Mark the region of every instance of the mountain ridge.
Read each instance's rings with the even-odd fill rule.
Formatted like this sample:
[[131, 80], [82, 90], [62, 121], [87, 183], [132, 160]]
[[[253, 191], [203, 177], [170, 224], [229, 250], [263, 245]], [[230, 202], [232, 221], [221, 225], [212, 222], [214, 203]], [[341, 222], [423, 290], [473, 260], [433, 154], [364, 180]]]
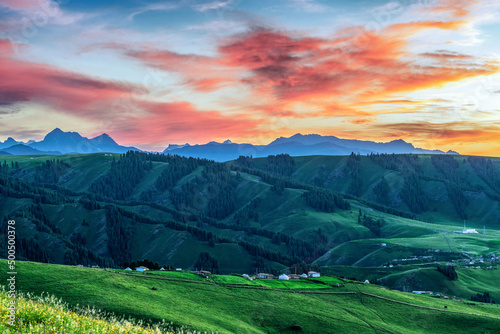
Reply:
[[422, 154], [450, 154], [459, 155], [459, 153], [451, 150], [446, 152], [439, 150], [429, 150], [416, 147], [412, 144], [400, 139], [395, 140], [388, 142], [377, 142], [352, 139], [344, 139], [333, 136], [324, 136], [316, 134], [311, 134], [303, 135], [298, 133], [290, 137], [280, 137], [266, 145], [256, 145], [245, 143], [239, 144], [227, 140], [222, 143], [212, 141], [206, 144], [191, 145], [187, 143], [183, 145], [170, 145], [162, 152], [166, 154], [177, 154], [182, 156], [200, 158], [206, 158], [221, 162], [235, 159], [242, 155], [246, 155], [256, 157], [265, 157], [269, 155], [282, 154], [288, 154], [292, 156], [333, 155], [348, 155], [353, 152], [366, 155], [372, 153], [376, 154], [386, 153], [405, 154], [403, 153]]
[[[292, 136], [277, 138], [267, 145], [257, 145], [246, 143], [235, 143], [228, 139], [222, 142], [211, 141], [205, 144], [171, 144], [161, 153], [168, 154], [174, 154], [187, 157], [204, 158], [220, 162], [236, 159], [240, 156], [264, 157], [279, 154], [288, 154], [292, 156], [335, 155], [348, 155], [352, 152], [365, 155], [373, 153], [418, 154], [452, 154], [456, 155], [460, 153], [453, 151], [429, 150], [416, 147], [400, 138], [389, 142], [380, 142], [352, 139], [345, 139], [334, 136], [324, 136], [317, 134], [305, 134], [298, 133]], [[80, 154], [106, 152], [113, 153], [125, 153], [129, 151], [142, 151], [138, 148], [119, 145], [111, 136], [105, 133], [92, 138], [84, 137], [77, 132], [70, 131], [66, 132], [56, 127], [40, 141], [31, 140], [26, 143], [18, 141], [11, 137], [0, 143], [0, 150], [16, 155], [25, 154]], [[32, 153], [28, 148], [33, 149]]]
[[45, 136], [43, 140], [39, 141], [35, 141], [31, 140], [26, 143], [17, 141], [10, 137], [4, 142], [0, 142], [0, 148], [1, 150], [14, 155], [39, 154], [48, 154], [52, 155], [61, 154], [79, 154], [104, 152], [115, 153], [125, 153], [128, 151], [142, 151], [135, 147], [128, 147], [117, 144], [115, 140], [105, 133], [90, 139], [82, 136], [77, 132], [70, 131], [66, 132], [59, 128], [55, 128]]

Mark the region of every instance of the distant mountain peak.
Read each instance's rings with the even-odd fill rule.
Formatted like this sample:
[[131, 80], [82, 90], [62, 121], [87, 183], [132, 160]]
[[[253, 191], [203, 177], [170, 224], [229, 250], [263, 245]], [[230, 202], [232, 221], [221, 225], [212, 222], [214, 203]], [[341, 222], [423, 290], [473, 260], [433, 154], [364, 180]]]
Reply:
[[55, 128], [55, 129], [48, 133], [47, 135], [52, 135], [64, 133], [64, 131], [63, 131], [59, 128]]
[[60, 128], [56, 128], [49, 133], [48, 133], [42, 141], [38, 142], [31, 142], [29, 146], [40, 151], [52, 151], [61, 152], [62, 154], [75, 153], [96, 153], [101, 152], [120, 153], [124, 153], [130, 150], [139, 151], [136, 147], [125, 147], [116, 143], [108, 134], [104, 133], [94, 138], [90, 139], [82, 136], [77, 132], [63, 132]]
[[234, 143], [230, 140], [228, 139], [224, 141], [223, 144], [232, 144]]
[[91, 139], [92, 142], [96, 144], [117, 145], [117, 144], [112, 138], [112, 137], [105, 133], [104, 133]]

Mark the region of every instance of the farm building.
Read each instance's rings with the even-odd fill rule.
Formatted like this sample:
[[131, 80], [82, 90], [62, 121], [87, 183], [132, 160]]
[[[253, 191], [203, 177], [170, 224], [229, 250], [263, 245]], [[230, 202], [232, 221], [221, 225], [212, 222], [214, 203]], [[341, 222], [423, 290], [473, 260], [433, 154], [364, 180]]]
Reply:
[[264, 279], [274, 279], [275, 277], [274, 275], [266, 273], [261, 273], [257, 274], [258, 277]]
[[307, 278], [308, 277], [307, 274], [304, 273], [299, 276], [302, 278]]
[[279, 277], [280, 280], [288, 280], [291, 278], [285, 274], [281, 274]]
[[129, 271], [133, 270], [129, 267], [128, 267], [123, 270]]
[[292, 274], [288, 276], [290, 277], [288, 278], [293, 279], [299, 279], [302, 277], [300, 275]]
[[137, 271], [143, 272], [149, 270], [147, 267], [141, 266], [139, 267], [137, 267], [136, 270]]
[[464, 230], [454, 231], [453, 231], [454, 233], [465, 234], [479, 234], [479, 232], [475, 229], [462, 229]]
[[321, 276], [320, 273], [313, 271], [309, 271], [308, 274], [309, 277], [319, 278]]

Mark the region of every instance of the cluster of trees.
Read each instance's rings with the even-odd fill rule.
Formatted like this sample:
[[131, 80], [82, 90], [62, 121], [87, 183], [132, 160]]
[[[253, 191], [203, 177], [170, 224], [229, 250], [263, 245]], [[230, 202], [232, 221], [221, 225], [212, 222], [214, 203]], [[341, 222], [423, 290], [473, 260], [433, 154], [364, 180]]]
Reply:
[[195, 264], [195, 268], [199, 270], [207, 270], [211, 272], [211, 273], [220, 274], [219, 262], [217, 258], [212, 256], [207, 252], [201, 252]]
[[293, 265], [290, 267], [290, 271], [291, 273], [300, 275], [304, 273], [306, 274], [310, 271], [320, 272], [320, 268], [318, 265], [310, 264], [309, 264], [305, 262], [301, 262]]
[[376, 197], [377, 202], [381, 203], [383, 205], [389, 205], [390, 203], [389, 192], [390, 194], [390, 188], [388, 183], [384, 176], [376, 185], [373, 190]]
[[332, 192], [325, 189], [315, 187], [311, 189], [303, 194], [307, 204], [311, 207], [324, 212], [334, 212], [336, 207], [345, 210], [349, 209], [350, 205], [345, 199], [338, 195]]
[[95, 181], [90, 185], [89, 190], [90, 192], [114, 199], [120, 200], [124, 200], [132, 194], [134, 188], [148, 171], [152, 169], [152, 161], [147, 159], [147, 154], [133, 151], [130, 151], [125, 154], [121, 155], [119, 160], [117, 162], [113, 159], [111, 167], [108, 173]]
[[19, 165], [17, 161], [15, 162], [11, 161], [10, 167], [9, 169], [9, 165], [5, 159], [3, 163], [0, 163], [0, 174], [8, 174], [13, 171], [19, 170]]
[[259, 216], [257, 210], [261, 202], [261, 198], [257, 198], [253, 199], [248, 205], [241, 209], [235, 214], [233, 219], [235, 224], [238, 225], [246, 225], [247, 223], [250, 219], [255, 221], [256, 222], [260, 221], [259, 220]]
[[213, 164], [209, 164], [205, 166], [202, 172], [202, 177], [208, 182], [206, 187], [209, 199], [207, 205], [206, 214], [210, 217], [218, 219], [222, 219], [225, 218], [235, 210], [236, 205], [234, 191], [236, 187], [236, 181], [227, 165], [215, 163]]
[[405, 175], [404, 182], [400, 195], [404, 202], [407, 204], [411, 211], [418, 214], [428, 210], [429, 208], [429, 203], [426, 195], [420, 185], [419, 178], [415, 173]]
[[360, 196], [362, 191], [362, 183], [360, 174], [361, 166], [360, 159], [360, 155], [352, 153], [349, 157], [347, 162], [346, 167], [350, 173], [351, 177], [351, 181], [348, 190], [349, 193], [355, 196]]
[[43, 164], [35, 166], [35, 175], [34, 173], [35, 182], [42, 183], [58, 183], [61, 177], [64, 173], [70, 166], [69, 164], [65, 162], [58, 159], [53, 159], [51, 160], [46, 160]]
[[235, 210], [234, 189], [235, 191], [237, 181], [226, 164], [216, 163], [212, 162], [204, 165], [201, 175], [185, 183], [178, 189], [174, 189], [171, 193], [171, 200], [177, 210], [186, 211], [192, 211], [205, 214], [212, 218], [221, 219], [225, 218]]
[[389, 169], [401, 172], [402, 174], [413, 173], [419, 173], [421, 169], [418, 155], [408, 154], [384, 154], [386, 153], [379, 154], [375, 154], [371, 153], [368, 157], [375, 163], [386, 169]]
[[490, 303], [495, 304], [495, 300], [492, 299], [489, 293], [490, 292], [484, 292], [483, 294], [477, 293], [476, 295], [472, 295], [471, 297], [471, 301], [474, 301], [486, 303]]
[[156, 189], [160, 191], [164, 191], [169, 189], [173, 187], [181, 178], [189, 174], [193, 171], [198, 167], [198, 161], [195, 159], [189, 159], [183, 158], [176, 156], [172, 156], [168, 168], [164, 169], [160, 176], [156, 180], [154, 185]]
[[360, 224], [368, 228], [375, 236], [380, 237], [381, 237], [381, 229], [382, 227], [385, 223], [386, 222], [382, 219], [375, 220], [375, 219], [367, 215], [362, 213], [361, 209], [359, 209], [358, 222], [358, 224]]
[[476, 172], [486, 184], [488, 184], [495, 192], [500, 192], [500, 179], [496, 170], [495, 169], [491, 160], [484, 157], [469, 156], [468, 161], [472, 166]]
[[454, 266], [446, 266], [438, 265], [437, 268], [438, 271], [447, 277], [451, 280], [454, 281], [458, 279], [458, 275], [456, 271]]
[[116, 267], [115, 262], [110, 258], [101, 256], [82, 245], [77, 243], [73, 244], [69, 242], [67, 244], [68, 247], [65, 253], [64, 258], [64, 263], [70, 265], [75, 265], [79, 264], [85, 266], [92, 266], [97, 265], [101, 267]]
[[240, 156], [233, 162], [236, 164], [243, 167], [252, 168], [252, 169], [256, 167], [255, 162], [252, 156]]
[[70, 202], [71, 200], [67, 198], [67, 194], [72, 193], [68, 190], [62, 190], [58, 188], [54, 191], [14, 178], [0, 173], [0, 193], [8, 197], [19, 198], [27, 198], [31, 199], [36, 203], [53, 204], [55, 205]]
[[115, 206], [110, 205], [106, 207], [106, 230], [108, 237], [107, 245], [111, 258], [117, 263], [122, 263], [131, 259], [130, 238], [133, 232], [131, 227], [127, 226], [125, 220]]
[[453, 203], [455, 210], [461, 219], [468, 219], [469, 216], [467, 210], [468, 201], [463, 191], [457, 184], [449, 182], [445, 182], [449, 199]]
[[82, 197], [82, 198], [79, 199], [79, 201], [85, 209], [90, 210], [98, 210], [102, 208], [102, 207], [98, 202], [94, 200], [90, 200]]
[[284, 176], [289, 176], [293, 173], [295, 166], [295, 161], [290, 155], [286, 154], [279, 154], [277, 155], [269, 155], [267, 158], [265, 168], [267, 172], [278, 174]]
[[49, 233], [53, 233], [60, 234], [61, 232], [59, 228], [50, 220], [46, 216], [41, 204], [33, 204], [22, 210], [21, 214], [23, 218], [27, 218], [31, 220], [37, 227], [38, 231]]
[[447, 155], [432, 155], [431, 160], [435, 168], [443, 174], [445, 178], [453, 182], [461, 182], [460, 177], [458, 172], [459, 164], [457, 160], [453, 156]]
[[239, 172], [243, 172], [260, 177], [262, 181], [267, 183], [273, 186], [287, 188], [301, 189], [310, 191], [314, 192], [316, 191], [323, 192], [323, 191], [331, 193], [331, 195], [335, 197], [338, 205], [338, 208], [346, 210], [350, 209], [350, 203], [343, 198], [344, 196], [316, 186], [305, 184], [288, 177], [281, 176], [256, 169], [252, 169], [236, 165], [232, 165], [232, 169]]
[[[133, 269], [137, 268], [138, 267], [143, 266], [151, 270], [157, 270], [161, 269], [161, 268], [158, 262], [154, 262], [150, 260], [146, 259], [142, 259], [144, 260], [138, 260], [130, 262], [126, 262], [128, 261], [123, 262], [123, 267], [125, 268], [129, 267]], [[173, 269], [173, 267], [171, 266], [165, 266], [162, 268], [169, 270]]]
[[26, 260], [47, 263], [48, 261], [48, 255], [47, 250], [40, 246], [39, 242], [35, 239], [31, 238], [27, 239], [25, 238], [21, 238], [16, 240], [16, 256], [20, 258], [24, 257]]
[[264, 258], [271, 261], [280, 263], [289, 266], [294, 263], [298, 262], [299, 258], [293, 258], [287, 255], [282, 254], [281, 252], [270, 250], [261, 246], [245, 241], [238, 241], [237, 243], [250, 253], [248, 254], [255, 256]]

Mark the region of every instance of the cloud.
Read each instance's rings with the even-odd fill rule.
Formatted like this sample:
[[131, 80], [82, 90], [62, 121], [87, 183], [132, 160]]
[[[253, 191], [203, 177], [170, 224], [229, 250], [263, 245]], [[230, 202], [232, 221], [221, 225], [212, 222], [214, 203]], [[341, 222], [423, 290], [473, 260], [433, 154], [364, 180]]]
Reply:
[[[432, 33], [433, 29], [456, 31], [467, 24], [467, 17], [472, 1], [462, 1], [457, 9], [444, 11], [452, 2], [445, 1], [426, 8], [432, 15], [426, 20], [390, 24], [378, 30], [368, 30], [359, 26], [348, 27], [328, 36], [314, 37], [296, 32], [255, 26], [246, 32], [219, 39], [217, 53], [211, 57], [192, 54], [181, 54], [167, 50], [156, 50], [152, 48], [144, 48], [136, 50], [132, 47], [124, 47], [125, 54], [141, 61], [147, 65], [178, 74], [182, 84], [200, 92], [213, 92], [229, 86], [240, 85], [266, 103], [273, 104], [268, 108], [261, 109], [293, 117], [301, 117], [294, 109], [295, 104], [306, 102], [318, 110], [318, 105], [331, 105], [334, 101], [357, 114], [357, 104], [373, 100], [393, 100], [393, 95], [440, 87], [446, 84], [478, 76], [492, 74], [499, 70], [499, 64], [494, 61], [443, 49], [416, 53], [411, 52], [412, 38], [423, 33]], [[206, 9], [219, 6], [228, 2], [214, 2], [204, 5]], [[332, 112], [324, 108], [324, 117]], [[310, 1], [298, 1], [303, 4]], [[389, 9], [395, 9], [393, 4]]]
[[187, 142], [206, 142], [217, 139], [221, 139], [226, 136], [236, 134], [241, 137], [254, 137], [261, 132], [257, 129], [263, 121], [244, 115], [227, 116], [215, 111], [207, 111], [199, 110], [193, 105], [187, 102], [161, 103], [141, 100], [136, 102], [137, 108], [144, 111], [139, 115], [134, 115], [111, 125], [109, 131], [111, 135], [119, 140], [135, 143], [145, 142], [157, 147], [161, 146], [166, 142], [174, 143]]
[[485, 124], [480, 122], [470, 122], [458, 121], [456, 122], [433, 123], [431, 122], [404, 122], [384, 124], [374, 124], [370, 126], [374, 130], [382, 130], [386, 136], [397, 138], [416, 138], [437, 144], [436, 146], [441, 146], [457, 144], [464, 144], [469, 142], [473, 137], [475, 143], [481, 143], [488, 144], [494, 139], [500, 139], [500, 124], [496, 123]]
[[198, 91], [205, 92], [211, 92], [227, 86], [236, 81], [234, 75], [236, 75], [234, 70], [222, 66], [217, 58], [207, 56], [192, 54], [182, 54], [166, 50], [159, 50], [148, 47], [143, 47], [139, 49], [134, 49], [127, 45], [115, 43], [107, 43], [94, 46], [95, 47], [119, 50], [126, 56], [139, 60], [148, 66], [160, 69], [166, 71], [180, 74], [182, 78], [181, 84], [188, 86]]
[[203, 12], [210, 10], [217, 10], [222, 9], [230, 5], [235, 1], [233, 0], [228, 0], [224, 1], [215, 1], [208, 3], [196, 5], [194, 5], [191, 7], [198, 11]]
[[[102, 102], [132, 94], [145, 93], [143, 88], [129, 84], [98, 79], [56, 68], [52, 66], [20, 60], [13, 58], [2, 52], [0, 56], [0, 71], [4, 84], [0, 86], [0, 104], [7, 105], [30, 101], [41, 103], [71, 113], [98, 113], [102, 111], [97, 107]], [[13, 49], [12, 42], [5, 40], [0, 40], [0, 51]]]
[[302, 11], [304, 11], [310, 13], [323, 13], [329, 10], [330, 8], [321, 4], [319, 4], [316, 2], [312, 0], [291, 0], [290, 5]]
[[71, 13], [63, 11], [60, 7], [57, 1], [47, 0], [0, 0], [0, 12], [2, 9], [7, 9], [9, 13], [8, 19], [4, 22], [3, 27], [6, 30], [16, 30], [21, 32], [25, 37], [30, 36], [35, 29], [48, 25], [71, 25], [85, 18], [85, 15], [80, 13]]
[[151, 4], [137, 10], [130, 14], [128, 17], [129, 20], [132, 20], [137, 16], [147, 12], [154, 11], [170, 11], [178, 8], [179, 6], [178, 4], [172, 3], [154, 3], [156, 4]]

